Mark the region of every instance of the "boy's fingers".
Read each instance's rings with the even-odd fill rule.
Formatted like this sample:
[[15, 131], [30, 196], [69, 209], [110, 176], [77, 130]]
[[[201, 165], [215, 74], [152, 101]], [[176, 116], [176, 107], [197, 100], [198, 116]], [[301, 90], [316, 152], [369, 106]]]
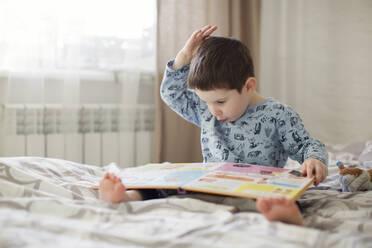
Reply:
[[201, 29], [197, 30], [192, 34], [192, 37], [197, 37], [199, 34], [200, 36], [201, 30], [199, 30]]
[[207, 35], [209, 35], [216, 30], [217, 30], [217, 26], [213, 26], [208, 30], [207, 31]]
[[203, 37], [207, 37], [217, 29], [217, 26], [213, 26], [211, 27], [207, 30], [203, 32]]
[[314, 183], [316, 187], [320, 182], [322, 182], [324, 179], [323, 168], [320, 167], [322, 166], [315, 166], [314, 170], [315, 172], [315, 183]]
[[319, 178], [318, 183], [319, 183], [325, 180], [327, 175], [327, 171], [324, 165], [323, 167], [320, 163], [319, 165], [315, 167], [316, 171], [317, 178]]
[[307, 167], [307, 174], [308, 178], [314, 177], [313, 176], [313, 174], [314, 166], [311, 164], [310, 163]]
[[203, 33], [208, 30], [211, 26], [212, 25], [207, 25], [205, 26], [201, 29], [199, 30]]
[[192, 38], [199, 38], [204, 36], [204, 32], [211, 26], [209, 25], [206, 26], [201, 29], [199, 29], [193, 32], [195, 33], [192, 34]]
[[307, 175], [307, 169], [306, 165], [303, 164], [302, 167], [302, 172], [301, 170], [302, 176], [303, 176]]
[[320, 181], [320, 177], [321, 176], [317, 175], [315, 177], [315, 184], [316, 186], [320, 183], [321, 179]]
[[315, 166], [315, 171], [316, 183], [319, 184], [322, 180], [321, 181], [322, 177], [322, 170], [319, 166]]
[[325, 169], [323, 165], [321, 171], [322, 169], [322, 176], [321, 181], [324, 181], [326, 179], [327, 175], [326, 167]]
[[303, 177], [304, 176], [308, 173], [307, 172], [306, 167], [305, 167], [303, 168], [302, 169], [302, 173], [301, 171]]

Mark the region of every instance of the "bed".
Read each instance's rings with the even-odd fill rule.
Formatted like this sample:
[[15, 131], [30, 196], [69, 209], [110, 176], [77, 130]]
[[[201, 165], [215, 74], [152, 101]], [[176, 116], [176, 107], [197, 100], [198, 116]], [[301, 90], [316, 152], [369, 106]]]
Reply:
[[[245, 199], [233, 199], [203, 195], [181, 196], [138, 202], [111, 204], [97, 200], [98, 192], [89, 188], [97, 183], [106, 171], [115, 169], [113, 165], [98, 167], [56, 159], [32, 157], [0, 158], [0, 247], [168, 247], [324, 247], [372, 247], [372, 191], [349, 193], [340, 192], [338, 170], [334, 164], [340, 159], [347, 165], [357, 165], [366, 169], [372, 169], [372, 142], [363, 142], [346, 145], [334, 145], [328, 146], [330, 158], [329, 177], [317, 187], [310, 187], [299, 200], [303, 208], [305, 227], [301, 227], [277, 222], [269, 222], [259, 213], [248, 211], [249, 205]], [[290, 160], [286, 167], [293, 168], [299, 165]]]

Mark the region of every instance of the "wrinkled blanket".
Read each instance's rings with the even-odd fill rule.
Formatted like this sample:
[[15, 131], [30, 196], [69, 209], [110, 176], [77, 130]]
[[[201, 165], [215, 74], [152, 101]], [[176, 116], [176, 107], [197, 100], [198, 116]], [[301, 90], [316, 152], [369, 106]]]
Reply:
[[[367, 161], [360, 161], [360, 156], [366, 148], [366, 142], [342, 146], [327, 146], [330, 156], [329, 177], [317, 187], [312, 187], [302, 195], [299, 201], [302, 207], [306, 227], [302, 227], [276, 222], [268, 222], [261, 214], [248, 210], [252, 204], [251, 200], [201, 195], [184, 196], [138, 202], [114, 204], [105, 203], [97, 199], [98, 192], [88, 188], [97, 184], [106, 171], [110, 170], [113, 166], [97, 167], [56, 159], [30, 157], [0, 158], [0, 247], [177, 247], [332, 247], [372, 247], [372, 191], [349, 193], [341, 193], [338, 181], [338, 170], [334, 164], [340, 159], [347, 165], [356, 165], [368, 169], [372, 169], [372, 164]], [[289, 161], [286, 167], [293, 168], [300, 167], [293, 161]]]

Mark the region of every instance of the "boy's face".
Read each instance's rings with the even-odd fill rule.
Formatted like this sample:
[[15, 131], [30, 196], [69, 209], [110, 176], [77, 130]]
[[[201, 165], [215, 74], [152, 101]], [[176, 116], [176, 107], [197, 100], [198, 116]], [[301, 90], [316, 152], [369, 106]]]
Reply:
[[248, 92], [243, 86], [243, 88], [240, 94], [236, 89], [231, 90], [227, 89], [218, 89], [206, 91], [195, 89], [195, 93], [198, 95], [201, 100], [207, 104], [209, 110], [219, 121], [228, 122], [232, 122], [238, 120], [242, 116], [249, 104], [250, 97]]

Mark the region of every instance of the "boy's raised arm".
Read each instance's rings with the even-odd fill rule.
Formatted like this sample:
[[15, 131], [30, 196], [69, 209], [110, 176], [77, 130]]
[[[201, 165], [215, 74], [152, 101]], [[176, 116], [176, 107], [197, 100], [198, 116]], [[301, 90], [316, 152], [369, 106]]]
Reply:
[[200, 127], [200, 121], [199, 116], [201, 111], [200, 100], [196, 94], [187, 88], [187, 79], [189, 71], [189, 65], [192, 59], [196, 54], [199, 47], [210, 35], [213, 32], [217, 29], [217, 27], [208, 25], [194, 32], [186, 42], [183, 48], [180, 50], [175, 59], [168, 62], [160, 89], [160, 95], [163, 101], [174, 111], [187, 120]]
[[190, 64], [192, 59], [195, 55], [199, 47], [205, 39], [207, 39], [217, 28], [217, 26], [214, 26], [208, 25], [200, 29], [195, 31], [186, 42], [184, 46], [178, 53], [173, 64], [173, 69], [177, 70], [181, 68], [186, 65]]

